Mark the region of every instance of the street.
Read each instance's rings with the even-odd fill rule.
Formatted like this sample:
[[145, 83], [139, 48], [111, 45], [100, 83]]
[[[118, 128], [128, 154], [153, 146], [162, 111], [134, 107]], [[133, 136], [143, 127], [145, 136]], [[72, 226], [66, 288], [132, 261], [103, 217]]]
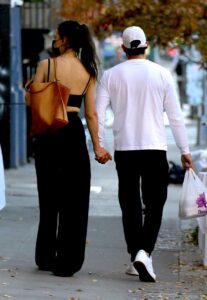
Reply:
[[[137, 277], [130, 276], [125, 274], [126, 265], [129, 261], [123, 234], [121, 216], [117, 196], [117, 178], [113, 160], [105, 165], [98, 164], [94, 159], [94, 155], [90, 151], [92, 174], [90, 211], [85, 262], [82, 270], [70, 278], [60, 278], [52, 276], [50, 272], [39, 271], [35, 266], [34, 255], [38, 218], [38, 203], [34, 165], [31, 163], [17, 169], [6, 170], [7, 206], [0, 214], [0, 239], [1, 243], [0, 264], [0, 299], [29, 300], [47, 299], [66, 300], [78, 299], [83, 300], [141, 300], [162, 299], [199, 300], [207, 294], [207, 270], [201, 267], [201, 257], [198, 247], [186, 244], [184, 240], [183, 230], [187, 228], [193, 228], [196, 224], [195, 220], [185, 222], [181, 222], [178, 217], [178, 203], [181, 190], [181, 185], [169, 185], [168, 200], [164, 211], [163, 222], [155, 250], [153, 254], [154, 267], [158, 278], [156, 284], [146, 283], [141, 283]], [[172, 142], [169, 146], [169, 158], [179, 161], [179, 156], [175, 146]], [[107, 129], [107, 148], [112, 152], [112, 131]], [[195, 128], [188, 126], [188, 133], [194, 145]]]

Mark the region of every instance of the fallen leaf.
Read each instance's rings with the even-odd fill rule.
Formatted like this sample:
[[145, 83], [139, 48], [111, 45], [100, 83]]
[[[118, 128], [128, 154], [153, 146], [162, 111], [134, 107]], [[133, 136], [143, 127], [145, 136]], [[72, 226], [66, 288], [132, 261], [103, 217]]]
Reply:
[[136, 290], [133, 290], [129, 289], [128, 292], [131, 293], [136, 293]]
[[1, 256], [0, 255], [0, 260], [4, 261], [8, 261], [10, 258], [11, 257]]

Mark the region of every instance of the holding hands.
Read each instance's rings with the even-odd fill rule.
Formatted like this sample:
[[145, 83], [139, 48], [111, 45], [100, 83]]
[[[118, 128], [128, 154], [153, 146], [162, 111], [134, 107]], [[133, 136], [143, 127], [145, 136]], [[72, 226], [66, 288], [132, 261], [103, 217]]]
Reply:
[[102, 147], [99, 146], [98, 148], [94, 149], [95, 157], [95, 161], [96, 159], [99, 163], [104, 164], [109, 160], [112, 160], [112, 157], [110, 153]]

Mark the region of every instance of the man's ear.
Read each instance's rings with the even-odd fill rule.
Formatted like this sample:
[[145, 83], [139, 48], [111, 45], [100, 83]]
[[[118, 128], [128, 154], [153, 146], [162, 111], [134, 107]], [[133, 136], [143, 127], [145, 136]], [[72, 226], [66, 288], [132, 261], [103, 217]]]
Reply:
[[146, 49], [149, 47], [149, 43], [150, 42], [146, 41]]
[[125, 52], [125, 46], [122, 44], [121, 46], [124, 52]]

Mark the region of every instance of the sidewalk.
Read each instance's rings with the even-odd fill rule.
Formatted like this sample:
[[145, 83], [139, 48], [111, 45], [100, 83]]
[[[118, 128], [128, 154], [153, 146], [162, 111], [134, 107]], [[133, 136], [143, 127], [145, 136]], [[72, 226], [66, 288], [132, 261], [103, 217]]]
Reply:
[[[154, 267], [157, 277], [157, 283], [141, 283], [137, 277], [125, 275], [126, 264], [129, 260], [124, 239], [120, 211], [117, 198], [117, 178], [113, 160], [105, 165], [98, 165], [91, 154], [92, 179], [90, 212], [85, 263], [81, 271], [70, 278], [53, 277], [50, 272], [44, 272], [37, 270], [34, 261], [34, 251], [38, 220], [38, 204], [34, 164], [29, 164], [17, 169], [6, 170], [7, 200], [7, 206], [0, 214], [0, 300], [8, 299], [17, 300], [45, 300], [49, 299], [60, 300], [98, 300], [145, 300], [158, 299], [169, 300], [173, 299], [188, 300], [207, 300], [207, 270], [202, 267], [201, 254], [197, 246], [193, 246], [186, 242], [185, 231], [196, 226], [196, 221], [180, 221], [178, 217], [178, 203], [181, 190], [181, 185], [170, 185], [167, 203], [165, 207], [162, 225], [156, 248], [153, 254]], [[179, 162], [179, 154], [175, 145], [169, 144], [168, 158]], [[112, 150], [112, 137], [109, 130], [108, 137], [108, 149]]]

